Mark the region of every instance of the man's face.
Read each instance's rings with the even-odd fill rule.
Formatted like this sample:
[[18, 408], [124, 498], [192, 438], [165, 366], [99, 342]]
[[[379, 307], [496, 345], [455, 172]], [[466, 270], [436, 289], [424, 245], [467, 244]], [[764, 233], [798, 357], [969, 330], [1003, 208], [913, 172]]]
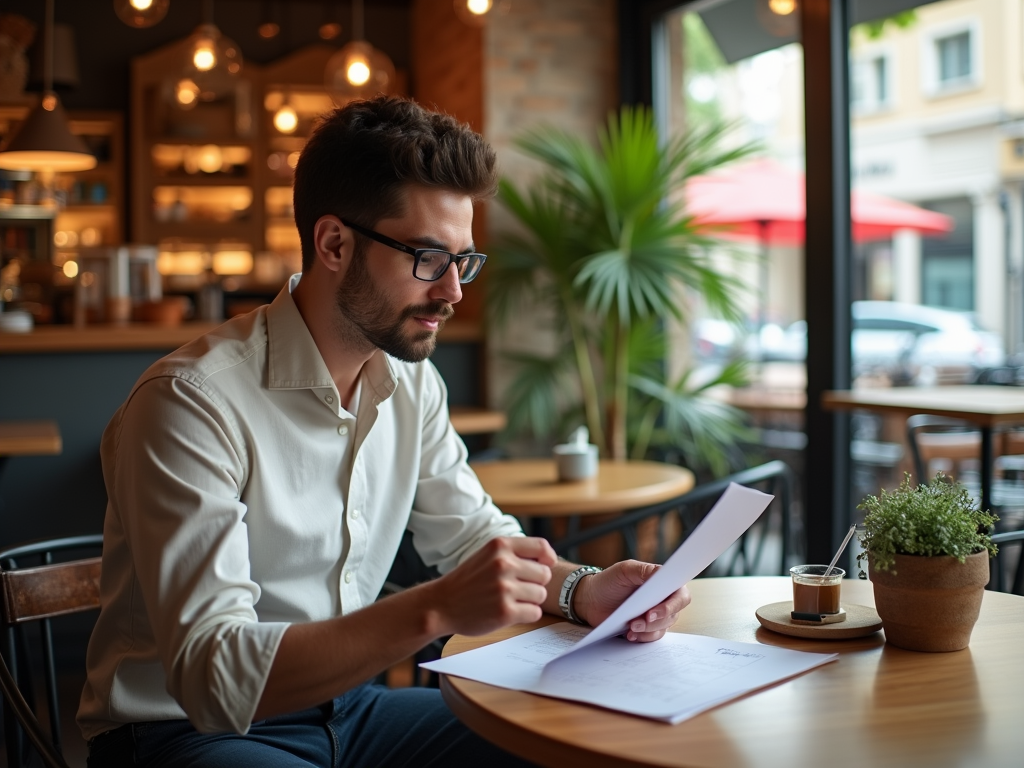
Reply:
[[[450, 265], [444, 275], [436, 282], [424, 282], [413, 277], [413, 256], [365, 238], [359, 238], [359, 246], [335, 296], [341, 316], [371, 344], [398, 359], [416, 363], [429, 356], [435, 348], [437, 332], [454, 313], [453, 305], [461, 299], [462, 293], [454, 265]], [[381, 220], [375, 224], [358, 222], [413, 248], [438, 248], [455, 254], [472, 250], [472, 201], [468, 196], [452, 191], [409, 186], [404, 193], [404, 210], [399, 217]]]

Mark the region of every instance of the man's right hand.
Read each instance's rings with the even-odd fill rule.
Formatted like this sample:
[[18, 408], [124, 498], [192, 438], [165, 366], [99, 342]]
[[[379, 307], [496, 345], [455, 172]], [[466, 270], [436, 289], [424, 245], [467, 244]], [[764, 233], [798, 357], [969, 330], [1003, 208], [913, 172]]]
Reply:
[[511, 537], [493, 539], [462, 564], [442, 577], [422, 586], [431, 607], [429, 634], [440, 636], [455, 634], [481, 635], [512, 624], [538, 621], [542, 614], [542, 605], [547, 595], [546, 585], [551, 580], [551, 568], [558, 560], [548, 541], [541, 538]]

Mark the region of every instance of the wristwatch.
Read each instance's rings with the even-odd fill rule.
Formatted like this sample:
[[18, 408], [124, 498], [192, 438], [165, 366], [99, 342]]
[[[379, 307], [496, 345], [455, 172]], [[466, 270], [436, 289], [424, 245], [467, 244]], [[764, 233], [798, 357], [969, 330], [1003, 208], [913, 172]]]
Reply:
[[573, 595], [579, 583], [584, 576], [601, 572], [602, 568], [594, 566], [583, 566], [571, 572], [565, 579], [560, 590], [558, 604], [565, 618], [574, 623], [585, 624], [574, 612], [572, 608]]

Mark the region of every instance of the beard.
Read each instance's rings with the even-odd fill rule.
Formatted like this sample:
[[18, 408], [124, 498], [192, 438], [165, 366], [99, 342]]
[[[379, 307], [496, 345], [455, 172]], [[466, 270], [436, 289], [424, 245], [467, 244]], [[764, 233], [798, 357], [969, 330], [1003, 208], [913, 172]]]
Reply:
[[[336, 304], [344, 322], [342, 332], [358, 334], [367, 343], [402, 361], [414, 363], [422, 361], [432, 354], [436, 346], [437, 334], [454, 313], [452, 305], [444, 300], [395, 309], [387, 293], [374, 284], [365, 265], [365, 255], [356, 253], [350, 267], [349, 274], [336, 293]], [[436, 318], [439, 326], [436, 331], [424, 329], [412, 332], [405, 330], [406, 321], [413, 317]]]

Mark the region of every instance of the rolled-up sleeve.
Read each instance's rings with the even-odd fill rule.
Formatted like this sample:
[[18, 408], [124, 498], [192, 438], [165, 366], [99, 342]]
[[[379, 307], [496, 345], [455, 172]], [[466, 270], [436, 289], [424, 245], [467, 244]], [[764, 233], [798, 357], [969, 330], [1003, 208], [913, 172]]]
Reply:
[[421, 385], [422, 429], [420, 467], [414, 506], [410, 518], [409, 527], [413, 534], [413, 544], [426, 564], [436, 566], [441, 573], [446, 573], [470, 556], [491, 539], [503, 536], [523, 536], [522, 528], [516, 518], [503, 514], [494, 504], [467, 463], [467, 451], [465, 445], [452, 426], [447, 405], [447, 392], [442, 379], [432, 364], [423, 364], [424, 380]]
[[240, 500], [250, 463], [242, 439], [227, 410], [197, 384], [174, 376], [159, 376], [138, 385], [124, 409], [116, 434], [114, 470], [108, 479], [111, 502], [121, 522], [167, 682], [167, 689], [199, 731], [248, 731], [287, 622], [259, 622], [254, 608], [261, 590], [251, 578], [245, 504]]

